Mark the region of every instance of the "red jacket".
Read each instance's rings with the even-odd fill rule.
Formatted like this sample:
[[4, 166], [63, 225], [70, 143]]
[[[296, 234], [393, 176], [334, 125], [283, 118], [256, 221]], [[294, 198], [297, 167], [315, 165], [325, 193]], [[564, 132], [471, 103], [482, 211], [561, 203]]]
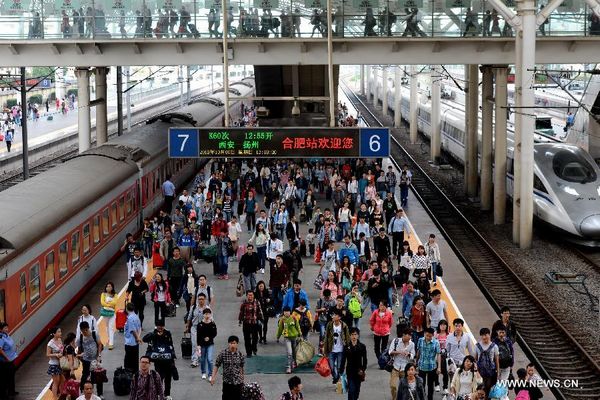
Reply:
[[219, 236], [222, 231], [228, 231], [228, 227], [227, 223], [223, 218], [221, 221], [217, 220], [213, 222], [211, 229], [211, 234], [214, 236]]
[[376, 309], [370, 318], [370, 326], [375, 335], [380, 336], [384, 336], [389, 335], [393, 322], [393, 315], [390, 310], [386, 310], [382, 318], [379, 314], [379, 309]]
[[[150, 283], [150, 287], [149, 287], [151, 295], [151, 300], [154, 302], [158, 301], [158, 295], [156, 289], [156, 284], [154, 280]], [[164, 281], [165, 285], [165, 301], [168, 305], [169, 304], [171, 303], [171, 299], [169, 289], [169, 285], [168, 281]]]

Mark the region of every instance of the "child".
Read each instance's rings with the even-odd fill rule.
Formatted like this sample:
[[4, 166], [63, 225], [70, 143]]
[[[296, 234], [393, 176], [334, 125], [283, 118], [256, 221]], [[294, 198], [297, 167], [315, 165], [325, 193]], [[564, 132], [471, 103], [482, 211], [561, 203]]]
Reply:
[[308, 252], [309, 252], [308, 256], [313, 256], [315, 253], [315, 242], [316, 236], [314, 233], [314, 229], [311, 228], [306, 236], [306, 240], [308, 244]]
[[296, 345], [297, 338], [301, 335], [301, 331], [299, 323], [297, 319], [291, 316], [291, 309], [288, 307], [283, 307], [283, 315], [278, 322], [278, 328], [276, 337], [278, 343], [280, 338], [283, 334], [285, 341], [288, 361], [287, 366], [286, 373], [290, 374], [295, 365]]
[[301, 379], [297, 376], [292, 376], [288, 381], [289, 392], [282, 394], [280, 400], [303, 400], [302, 387]]
[[293, 311], [292, 316], [298, 321], [303, 339], [306, 340], [308, 339], [308, 335], [313, 325], [313, 317], [310, 311], [306, 306], [306, 302], [304, 299], [300, 299], [298, 303], [300, 305]]

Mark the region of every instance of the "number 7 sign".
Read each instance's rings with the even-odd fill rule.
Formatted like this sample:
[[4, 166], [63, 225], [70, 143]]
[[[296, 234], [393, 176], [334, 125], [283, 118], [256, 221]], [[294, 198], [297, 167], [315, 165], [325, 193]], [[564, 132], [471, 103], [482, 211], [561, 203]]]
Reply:
[[360, 157], [389, 157], [390, 153], [390, 136], [388, 128], [360, 128]]
[[169, 128], [168, 145], [169, 158], [195, 158], [199, 157], [199, 137], [198, 130], [194, 128]]

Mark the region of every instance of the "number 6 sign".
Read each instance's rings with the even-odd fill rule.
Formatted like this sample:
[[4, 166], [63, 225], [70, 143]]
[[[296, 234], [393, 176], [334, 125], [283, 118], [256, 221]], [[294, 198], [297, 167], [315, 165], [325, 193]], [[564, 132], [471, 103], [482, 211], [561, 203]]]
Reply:
[[199, 139], [198, 130], [194, 128], [171, 128], [169, 131], [169, 158], [195, 158], [199, 157]]
[[390, 143], [389, 128], [360, 128], [360, 157], [389, 157], [390, 151]]

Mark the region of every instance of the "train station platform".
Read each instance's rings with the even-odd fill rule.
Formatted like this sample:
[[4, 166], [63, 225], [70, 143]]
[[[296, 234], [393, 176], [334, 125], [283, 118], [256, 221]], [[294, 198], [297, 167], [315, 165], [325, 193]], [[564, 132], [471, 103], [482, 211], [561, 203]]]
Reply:
[[[435, 233], [440, 247], [445, 273], [438, 286], [448, 306], [449, 320], [458, 317], [465, 319], [468, 329], [476, 336], [481, 327], [490, 327], [497, 318], [493, 311], [418, 201], [411, 194], [406, 211], [412, 227], [411, 246], [414, 250], [431, 233]], [[232, 334], [243, 337], [241, 329], [237, 324], [237, 316], [242, 299], [235, 296], [237, 280], [237, 261], [229, 264], [230, 280], [218, 280], [212, 274], [212, 264], [201, 261], [193, 266], [198, 274], [207, 274], [215, 299], [213, 314], [219, 331], [215, 341], [215, 355], [226, 346], [226, 338]], [[284, 345], [275, 343], [275, 321], [270, 320], [267, 345], [259, 345], [258, 355], [247, 361], [248, 368], [254, 372], [264, 370], [264, 365], [270, 364], [267, 373], [249, 373], [246, 377], [246, 382], [259, 382], [268, 400], [278, 399], [280, 394], [287, 391], [287, 380], [290, 375], [285, 375], [285, 365], [272, 365], [273, 360], [282, 360], [285, 353]], [[48, 389], [47, 362], [44, 343], [17, 372], [17, 390], [21, 393], [17, 399], [51, 399], [52, 395]], [[127, 278], [125, 260], [123, 256], [108, 271], [59, 325], [65, 333], [74, 331], [80, 308], [83, 304], [91, 304], [94, 315], [98, 314], [100, 295], [107, 281], [113, 281], [119, 290], [120, 307], [123, 306], [125, 285]], [[200, 368], [190, 368], [189, 361], [178, 358], [176, 364], [179, 370], [180, 380], [173, 383], [171, 396], [176, 400], [197, 397], [200, 392], [208, 398], [220, 396], [222, 379], [219, 375], [215, 387], [201, 379]], [[360, 323], [362, 341], [367, 347], [368, 364], [366, 381], [361, 388], [362, 398], [389, 398], [389, 374], [378, 369], [373, 350], [373, 336], [369, 330], [367, 317], [363, 316]], [[335, 398], [344, 399], [345, 395], [337, 395], [330, 379], [321, 378], [310, 368], [303, 368], [294, 372], [303, 380], [305, 398], [316, 399]], [[103, 365], [108, 371], [109, 383], [104, 385], [104, 399], [117, 399], [112, 390], [112, 375], [115, 369], [123, 364], [123, 334], [116, 333], [114, 350], [105, 349], [102, 355]], [[300, 276], [313, 309], [319, 293], [313, 288], [312, 283], [318, 271], [318, 267], [311, 258], [303, 258], [304, 268]], [[180, 356], [180, 343], [184, 327], [182, 320], [185, 309], [182, 305], [177, 311], [177, 317], [166, 319], [166, 326], [173, 334], [176, 353]], [[153, 330], [153, 305], [149, 301], [145, 311], [144, 334]], [[108, 342], [104, 330], [105, 319], [99, 318], [99, 332], [104, 343]], [[316, 202], [321, 208], [330, 207], [330, 203], [319, 195]], [[519, 350], [515, 365], [523, 366], [528, 363]], [[257, 273], [257, 280], [268, 282], [268, 269], [265, 274]], [[249, 237], [242, 223], [243, 234], [240, 243], [245, 244]], [[302, 238], [306, 235], [308, 226], [303, 222], [300, 226]], [[317, 333], [311, 333], [309, 340], [314, 344], [318, 343]], [[140, 355], [145, 352], [145, 344], [140, 346]], [[402, 310], [394, 307], [395, 317]], [[434, 398], [439, 400], [443, 397], [437, 392]]]

